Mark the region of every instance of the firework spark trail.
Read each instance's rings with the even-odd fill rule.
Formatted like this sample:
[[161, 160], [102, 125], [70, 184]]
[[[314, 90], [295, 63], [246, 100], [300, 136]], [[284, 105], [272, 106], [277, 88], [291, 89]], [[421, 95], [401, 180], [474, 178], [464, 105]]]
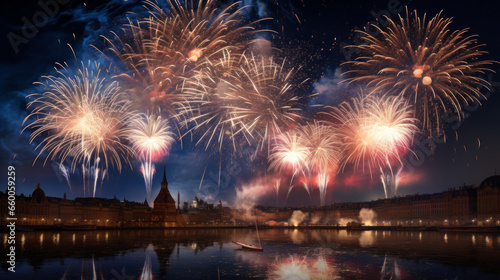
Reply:
[[212, 147], [214, 142], [218, 142], [217, 149], [221, 151], [224, 141], [229, 141], [235, 151], [241, 142], [246, 142], [250, 145], [256, 142], [256, 152], [262, 149], [271, 140], [301, 117], [298, 113], [302, 105], [301, 101], [308, 96], [300, 97], [296, 94], [301, 90], [303, 82], [298, 84], [292, 82], [297, 71], [293, 69], [285, 71], [285, 59], [280, 65], [271, 57], [266, 57], [248, 52], [242, 55], [234, 55], [230, 52], [223, 52], [223, 57], [215, 63], [206, 61], [205, 66], [199, 70], [193, 78], [187, 80], [183, 91], [189, 104], [181, 112], [183, 119], [182, 124], [187, 127], [194, 123], [188, 131], [192, 133], [201, 132], [197, 141], [197, 145], [204, 141], [205, 151]]
[[311, 192], [310, 188], [307, 182], [305, 181], [301, 182], [303, 183], [303, 186], [304, 188], [307, 192], [312, 202]]
[[276, 194], [276, 206], [277, 208], [279, 204], [278, 203], [279, 194], [280, 184], [281, 179], [278, 179], [273, 186], [275, 188]]
[[396, 172], [394, 173], [393, 169], [389, 163], [388, 165], [388, 170], [384, 170], [384, 168], [380, 166], [380, 170], [381, 174], [380, 177], [384, 188], [385, 198], [389, 197], [388, 192], [388, 190], [393, 190], [393, 195], [396, 196], [399, 185], [399, 177], [401, 172], [403, 168], [403, 166], [398, 166]]
[[[413, 118], [411, 112], [408, 107], [407, 103], [400, 98], [393, 98], [392, 97], [379, 99], [378, 102], [368, 102], [369, 117], [373, 119], [376, 124], [372, 132], [375, 137], [377, 142], [391, 152], [386, 158], [385, 172], [383, 166], [380, 166], [382, 180], [386, 197], [389, 197], [387, 192], [388, 188], [392, 193], [391, 197], [396, 195], [399, 185], [399, 176], [402, 170], [403, 164], [401, 161], [401, 157], [410, 150], [410, 146], [414, 136], [417, 132], [416, 119]], [[396, 167], [396, 172], [393, 171]], [[400, 166], [393, 166], [397, 164]]]
[[287, 200], [291, 192], [294, 187], [293, 180], [295, 176], [298, 172], [300, 170], [296, 169], [292, 176], [290, 180], [290, 182], [286, 198], [284, 199]]
[[411, 108], [402, 97], [378, 97], [371, 95], [366, 97], [354, 98], [341, 104], [337, 107], [330, 107], [328, 113], [340, 126], [338, 131], [343, 141], [342, 147], [344, 151], [344, 155], [340, 162], [340, 171], [343, 171], [347, 164], [352, 164], [355, 170], [361, 169], [364, 173], [366, 168], [370, 173], [380, 168], [383, 180], [384, 190], [387, 194], [386, 172], [382, 168], [389, 168], [392, 175], [391, 182], [397, 182], [399, 172], [393, 173], [392, 171], [395, 165], [402, 165], [401, 157], [409, 151], [413, 138], [417, 131], [416, 120], [412, 116]]
[[[101, 183], [104, 178], [106, 169], [102, 169], [99, 165], [100, 159], [99, 157], [93, 161], [88, 155], [86, 159], [82, 165], [83, 183], [83, 192], [84, 196], [90, 196], [95, 197], [97, 190], [97, 183], [101, 174]], [[102, 188], [102, 182], [101, 185]]]
[[[292, 68], [286, 71], [286, 58], [279, 63], [272, 57], [265, 57], [251, 53], [247, 55], [243, 55], [239, 73], [242, 83], [239, 85], [229, 85], [231, 91], [241, 93], [236, 96], [243, 106], [234, 107], [234, 119], [239, 121], [242, 127], [242, 131], [257, 142], [257, 149], [263, 150], [266, 141], [269, 147], [270, 141], [301, 119], [299, 112], [303, 101], [311, 96], [306, 95], [299, 95], [306, 80], [296, 82], [298, 69]], [[270, 150], [268, 147], [268, 155]]]
[[[300, 169], [302, 172], [304, 168], [307, 168], [307, 164], [306, 160], [309, 152], [306, 147], [300, 146], [300, 135], [295, 131], [292, 131], [283, 133], [277, 137], [276, 142], [268, 158], [269, 163], [270, 161], [269, 170], [273, 169], [280, 172], [284, 170], [293, 172], [287, 194], [286, 199], [288, 199], [290, 193], [293, 188], [293, 179]], [[277, 200], [278, 198], [278, 191], [277, 193]]]
[[307, 160], [309, 156], [310, 151], [304, 146], [302, 146], [301, 134], [297, 131], [291, 131], [282, 134], [278, 136], [275, 144], [268, 158], [269, 162], [270, 160], [269, 170], [273, 169], [280, 172], [284, 170], [288, 170], [293, 171], [294, 176], [299, 168], [300, 169], [307, 168]]
[[98, 177], [99, 179], [99, 174], [100, 170], [99, 165], [100, 158], [97, 158], [94, 163], [93, 170], [92, 168], [93, 173], [92, 176], [94, 177], [93, 182], [93, 197], [95, 197], [97, 185]]
[[300, 119], [298, 112], [301, 108], [301, 97], [296, 95], [302, 85], [291, 85], [296, 70], [284, 71], [285, 61], [278, 65], [272, 57], [265, 57], [248, 52], [242, 55], [234, 55], [228, 51], [224, 51], [222, 56], [217, 62], [205, 61], [204, 66], [196, 72], [195, 76], [190, 79], [186, 80], [183, 92], [189, 104], [179, 114], [177, 119], [182, 119], [181, 125], [188, 128], [186, 134], [193, 135], [197, 145], [203, 146], [204, 150], [218, 155], [221, 169], [222, 158], [227, 156], [236, 157], [240, 155], [240, 147], [244, 146], [255, 147], [255, 151], [251, 158], [255, 160], [256, 154], [260, 151], [276, 137], [277, 133], [292, 125], [296, 119]]
[[101, 184], [100, 186], [102, 190], [102, 188], [103, 182], [105, 178], [107, 175], [107, 171], [105, 168], [102, 172], [101, 179]]
[[66, 180], [70, 189], [71, 192], [73, 192], [72, 187], [70, 181], [70, 169], [68, 168], [61, 162], [58, 166], [61, 173]]
[[148, 203], [151, 207], [153, 202], [151, 196], [153, 175], [155, 171], [153, 162], [158, 160], [167, 155], [174, 140], [173, 135], [167, 120], [158, 115], [150, 114], [138, 114], [130, 123], [130, 127], [128, 131], [128, 138], [132, 145], [136, 153], [136, 155], [141, 162], [141, 169], [145, 182]]
[[477, 43], [476, 36], [467, 34], [468, 29], [452, 31], [449, 27], [451, 23], [451, 18], [444, 18], [440, 13], [430, 20], [418, 17], [416, 11], [410, 14], [407, 9], [405, 18], [400, 16], [398, 21], [394, 21], [388, 18], [388, 26], [383, 29], [373, 25], [378, 31], [376, 35], [371, 35], [366, 32], [361, 31], [361, 44], [350, 47], [358, 50], [360, 54], [357, 58], [343, 64], [348, 70], [344, 73], [348, 78], [344, 81], [350, 83], [355, 82], [367, 86], [371, 93], [382, 93], [394, 96], [403, 96], [413, 103], [416, 116], [420, 119], [423, 130], [431, 133], [435, 132], [442, 133], [443, 124], [440, 120], [444, 114], [454, 114], [460, 119], [464, 116], [462, 107], [477, 103], [481, 104], [480, 100], [485, 98], [480, 89], [485, 87], [488, 91], [491, 84], [478, 76], [493, 71], [487, 67], [496, 62], [489, 60], [481, 60], [481, 56], [487, 53], [479, 49], [484, 46]]
[[[36, 146], [41, 149], [35, 161], [41, 156], [47, 153], [44, 165], [47, 160], [58, 158], [63, 161], [67, 158], [72, 158], [71, 169], [73, 170], [78, 163], [87, 163], [90, 159], [101, 157], [107, 170], [110, 164], [121, 171], [122, 159], [128, 162], [128, 158], [132, 151], [123, 141], [125, 134], [127, 122], [135, 114], [130, 109], [130, 102], [116, 81], [107, 81], [98, 64], [93, 65], [89, 62], [86, 67], [82, 62], [82, 67], [72, 74], [63, 67], [57, 71], [57, 76], [45, 76], [46, 83], [38, 83], [44, 87], [43, 94], [32, 94], [27, 98], [35, 98], [27, 107], [35, 107], [22, 124], [35, 117], [34, 121], [27, 125], [24, 129], [33, 129], [30, 139], [31, 143], [38, 137], [44, 137], [42, 141]], [[97, 70], [91, 70], [94, 66]]]
[[299, 128], [303, 137], [300, 138], [302, 142], [301, 146], [305, 147], [309, 150], [307, 161], [310, 166], [309, 170], [311, 174], [316, 174], [317, 183], [320, 193], [320, 203], [321, 207], [325, 204], [327, 187], [330, 179], [330, 174], [335, 174], [340, 160], [342, 156], [341, 142], [336, 127], [337, 126], [324, 124], [317, 121], [313, 123], [305, 125]]
[[[319, 190], [320, 190], [320, 202], [323, 207], [325, 202], [326, 190], [330, 177], [330, 173], [335, 173], [342, 153], [340, 138], [336, 132], [335, 126], [322, 123], [315, 121], [314, 123], [301, 126], [291, 131], [279, 135], [268, 159], [270, 163], [269, 169], [280, 171], [284, 169], [294, 171], [290, 181], [290, 186], [287, 195], [287, 199], [293, 187], [293, 179], [300, 171], [304, 177], [309, 177], [316, 176]], [[307, 183], [303, 183], [304, 187], [310, 196], [309, 187]]]
[[129, 19], [129, 23], [123, 27], [123, 34], [112, 33], [111, 38], [104, 38], [110, 45], [109, 50], [116, 56], [125, 63], [130, 72], [120, 75], [138, 90], [139, 94], [146, 94], [149, 100], [153, 102], [160, 102], [162, 110], [173, 116], [187, 105], [182, 94], [183, 85], [186, 79], [192, 77], [197, 69], [206, 61], [215, 61], [222, 57], [224, 51], [230, 51], [234, 53], [241, 53], [252, 43], [256, 33], [262, 31], [255, 28], [256, 22], [248, 22], [243, 11], [246, 7], [238, 8], [239, 2], [219, 8], [217, 1], [209, 0], [203, 0], [196, 3], [189, 1], [182, 2], [168, 0], [166, 10], [154, 1], [145, 1], [145, 6], [149, 13], [147, 17], [133, 19]]
[[237, 104], [237, 98], [234, 96], [239, 93], [229, 91], [229, 84], [240, 84], [239, 77], [233, 73], [237, 71], [238, 59], [228, 51], [223, 51], [223, 57], [216, 62], [205, 60], [202, 68], [195, 73], [197, 74], [185, 81], [183, 92], [189, 105], [184, 107], [177, 118], [181, 120], [181, 127], [187, 128], [187, 132], [183, 135], [190, 134], [199, 135], [196, 141], [196, 145], [203, 145], [205, 151], [213, 148], [220, 152], [227, 141], [235, 151], [237, 146], [235, 142], [240, 133], [235, 132], [239, 129], [232, 112]]
[[318, 187], [320, 191], [320, 205], [323, 206], [325, 205], [325, 200], [327, 187], [329, 180], [329, 175], [324, 173], [321, 173], [317, 175]]

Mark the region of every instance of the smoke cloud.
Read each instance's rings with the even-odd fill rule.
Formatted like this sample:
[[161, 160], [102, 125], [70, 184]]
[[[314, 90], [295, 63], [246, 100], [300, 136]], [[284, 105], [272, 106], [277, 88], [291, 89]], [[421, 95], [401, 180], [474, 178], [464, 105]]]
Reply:
[[362, 209], [360, 210], [359, 217], [360, 222], [367, 226], [372, 226], [373, 224], [373, 222], [376, 217], [376, 213], [371, 209], [362, 208]]
[[332, 72], [331, 70], [327, 70], [325, 76], [324, 76], [313, 84], [314, 89], [318, 96], [317, 98], [311, 100], [309, 106], [318, 105], [322, 104], [327, 105], [337, 105], [341, 103], [345, 98], [346, 93], [345, 90], [345, 84], [338, 84], [344, 79], [341, 75], [343, 70], [339, 67]]
[[288, 221], [291, 225], [296, 226], [300, 225], [301, 223], [306, 221], [309, 217], [309, 213], [305, 213], [299, 210], [295, 210], [292, 214]]

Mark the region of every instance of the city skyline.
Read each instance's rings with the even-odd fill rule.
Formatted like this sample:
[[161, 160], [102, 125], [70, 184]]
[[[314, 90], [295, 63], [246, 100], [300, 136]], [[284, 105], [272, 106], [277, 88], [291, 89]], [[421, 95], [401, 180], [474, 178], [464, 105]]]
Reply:
[[346, 0], [342, 1], [272, 0], [6, 0], [0, 12], [0, 168], [4, 172], [6, 187], [0, 188], [0, 238], [5, 253], [0, 279], [143, 279], [288, 279], [499, 279], [500, 265], [500, 40], [497, 19], [500, 3], [484, 0], [469, 2], [450, 0]]
[[[8, 92], [2, 99], [5, 137], [2, 141], [2, 168], [13, 164], [19, 171], [18, 192], [27, 194], [39, 181], [49, 195], [61, 196], [65, 191], [69, 197], [81, 196], [81, 189], [72, 193], [65, 179], [57, 169], [57, 161], [50, 161], [43, 167], [43, 158], [32, 165], [37, 152], [29, 143], [27, 131], [21, 134], [22, 120], [27, 114], [25, 96], [35, 90], [31, 83], [39, 80], [41, 75], [49, 74], [54, 63], [74, 60], [73, 55], [64, 42], [72, 44], [79, 60], [93, 57], [97, 55], [85, 48], [103, 33], [83, 21], [94, 22], [103, 17], [112, 22], [121, 16], [109, 12], [112, 7], [119, 7], [119, 11], [138, 9], [133, 2], [123, 6], [118, 2], [104, 4], [94, 1], [85, 6], [75, 3], [61, 8], [61, 13], [52, 18], [28, 44], [20, 45], [19, 53], [11, 56], [12, 48], [8, 41], [3, 42], [4, 69], [10, 68], [14, 71], [4, 71], [3, 91]], [[420, 151], [422, 163], [412, 165], [414, 172], [410, 174], [402, 173], [400, 194], [427, 193], [464, 185], [479, 184], [482, 179], [494, 174], [498, 169], [500, 134], [497, 124], [500, 120], [500, 116], [495, 108], [500, 105], [496, 90], [492, 92], [490, 98], [479, 107], [468, 110], [469, 115], [457, 129], [447, 130], [447, 143], [436, 144], [436, 150], [428, 153], [416, 141], [412, 146], [416, 152]], [[339, 43], [349, 42], [353, 28], [362, 26], [375, 17], [369, 12], [387, 10], [387, 3], [383, 2], [370, 6], [360, 2], [358, 7], [366, 13], [349, 11], [344, 16], [337, 5], [324, 7], [327, 14], [339, 15], [337, 20], [348, 24], [347, 28], [334, 27], [331, 31], [323, 18], [310, 17], [321, 5], [308, 4], [303, 7], [286, 7], [293, 11], [300, 10], [300, 25], [292, 14], [281, 14], [283, 7], [268, 6], [268, 13], [277, 18], [280, 24], [288, 23], [300, 30], [286, 29], [272, 42], [286, 52], [290, 52], [286, 42], [297, 42], [300, 47], [315, 54], [316, 60], [304, 61], [303, 66], [312, 81], [306, 93], [322, 92], [317, 99], [324, 103], [340, 101], [327, 88], [339, 75], [336, 71], [345, 58]], [[234, 203], [237, 195], [236, 189], [264, 176], [267, 168], [266, 162], [236, 161], [241, 168], [240, 172], [226, 172], [232, 169], [227, 160], [219, 173], [219, 160], [214, 158], [214, 154], [198, 149], [189, 141], [177, 142], [172, 147], [170, 154], [156, 164], [157, 168], [166, 165], [171, 191], [180, 192], [182, 197], [197, 197], [214, 202], [221, 200], [227, 203]], [[326, 204], [343, 201], [370, 200], [385, 196], [378, 176], [351, 170], [347, 170], [328, 185]], [[485, 50], [491, 53], [488, 58], [493, 59], [497, 57], [493, 51], [499, 47], [498, 36], [494, 36], [493, 28], [478, 15], [484, 13], [469, 11], [443, 3], [438, 6], [410, 3], [408, 7], [433, 15], [443, 8], [445, 16], [454, 17], [452, 28], [470, 26], [472, 34], [478, 34], [480, 41], [486, 44]], [[125, 164], [121, 172], [109, 170], [108, 176], [97, 190], [97, 196], [122, 198], [142, 202], [146, 194], [138, 160], [132, 160], [132, 168]], [[278, 205], [319, 205], [319, 190], [314, 186], [311, 199], [307, 198], [307, 192], [297, 184], [291, 191], [288, 198], [286, 188], [280, 191]], [[276, 197], [271, 184], [267, 185], [264, 196], [258, 199], [259, 204], [276, 205]], [[3, 33], [14, 32], [17, 20], [30, 11], [13, 9], [19, 13], [5, 18], [9, 27]], [[75, 189], [82, 187], [81, 174], [77, 171], [70, 175], [70, 181]], [[153, 177], [153, 196], [159, 191], [158, 184], [162, 177], [158, 174]], [[22, 71], [35, 55], [36, 68], [28, 73]], [[499, 88], [494, 75], [484, 77], [491, 82], [493, 90]], [[260, 16], [254, 6], [248, 16], [251, 21]], [[290, 176], [282, 175], [282, 184], [287, 186]], [[73, 14], [74, 10], [82, 10], [81, 16]], [[323, 46], [323, 52], [311, 44]], [[33, 46], [40, 46], [45, 47], [36, 51]], [[277, 178], [276, 174], [266, 175], [271, 178]], [[55, 38], [63, 39], [61, 45]], [[64, 23], [59, 29], [56, 23]], [[34, 4], [33, 11], [39, 8]], [[305, 112], [311, 109], [306, 105]]]

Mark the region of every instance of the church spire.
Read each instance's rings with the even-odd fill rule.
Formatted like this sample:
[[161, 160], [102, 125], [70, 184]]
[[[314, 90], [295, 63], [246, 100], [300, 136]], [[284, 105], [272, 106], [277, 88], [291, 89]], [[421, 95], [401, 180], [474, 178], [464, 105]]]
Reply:
[[164, 165], [164, 169], [163, 178], [161, 184], [161, 188], [164, 189], [164, 188], [167, 189], [168, 192], [168, 183], [166, 177], [166, 168]]
[[166, 177], [166, 167], [164, 164], [164, 168], [163, 179], [161, 183], [164, 184], [164, 183], [168, 183]]

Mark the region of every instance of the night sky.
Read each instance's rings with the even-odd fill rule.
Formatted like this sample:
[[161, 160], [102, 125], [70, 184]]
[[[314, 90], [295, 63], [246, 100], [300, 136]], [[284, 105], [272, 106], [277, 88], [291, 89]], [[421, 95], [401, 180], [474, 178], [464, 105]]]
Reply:
[[[40, 89], [33, 83], [41, 80], [40, 76], [53, 74], [55, 62], [74, 63], [73, 54], [67, 44], [72, 46], [79, 61], [95, 60], [105, 65], [110, 63], [89, 45], [101, 46], [103, 40], [99, 37], [119, 28], [130, 12], [140, 14], [145, 12], [139, 1], [130, 0], [92, 1], [72, 0], [69, 4], [59, 5], [59, 11], [38, 27], [38, 32], [17, 46], [17, 53], [8, 38], [8, 33], [22, 34], [23, 18], [31, 19], [41, 9], [35, 0], [3, 2], [2, 14], [0, 78], [1, 82], [0, 121], [0, 145], [1, 169], [6, 172], [8, 165], [14, 165], [17, 173], [16, 183], [18, 193], [31, 194], [38, 182], [47, 195], [61, 197], [65, 191], [70, 199], [82, 194], [71, 191], [52, 160], [48, 160], [44, 167], [44, 156], [33, 163], [39, 151], [34, 149], [41, 139], [29, 144], [29, 132], [22, 132], [22, 122], [28, 113], [26, 96]], [[260, 26], [278, 31], [275, 35], [265, 35], [289, 60], [302, 67], [302, 75], [310, 79], [308, 86], [309, 93], [320, 92], [319, 97], [304, 106], [304, 115], [313, 113], [312, 105], [319, 103], [336, 106], [342, 99], [336, 92], [340, 65], [346, 59], [340, 45], [352, 43], [354, 28], [361, 28], [374, 19], [371, 13], [386, 10], [388, 5], [398, 1], [297, 1], [243, 1], [250, 6], [247, 13], [248, 21], [266, 17], [273, 17]], [[399, 194], [431, 193], [468, 184], [478, 185], [482, 180], [500, 170], [500, 96], [500, 78], [497, 73], [485, 77], [493, 86], [491, 97], [480, 107], [471, 109], [466, 120], [457, 128], [446, 131], [447, 143], [438, 144], [434, 151], [424, 152], [427, 148], [416, 143], [413, 148], [426, 154], [414, 168], [405, 169]], [[154, 178], [154, 189], [158, 192], [164, 164], [170, 189], [176, 199], [179, 191], [182, 199], [191, 201], [194, 195], [212, 202], [221, 201], [231, 204], [235, 201], [236, 189], [253, 185], [258, 181], [270, 181], [278, 175], [266, 173], [266, 165], [261, 161], [252, 162], [248, 159], [241, 159], [236, 162], [222, 162], [221, 183], [218, 187], [219, 159], [196, 148], [184, 138], [182, 148], [179, 141], [174, 145], [170, 155], [155, 165], [159, 171]], [[489, 53], [485, 58], [500, 61], [500, 34], [497, 21], [499, 4], [484, 0], [472, 1], [401, 1], [400, 5], [433, 16], [443, 9], [444, 17], [454, 17], [451, 29], [470, 28], [470, 33], [479, 35], [479, 41]], [[329, 185], [326, 202], [361, 201], [382, 198], [384, 194], [377, 174], [371, 180], [370, 175], [347, 171]], [[121, 172], [111, 171], [98, 192], [98, 196], [139, 201], [144, 201], [145, 195], [144, 181], [138, 170], [138, 163], [132, 160], [132, 168], [125, 166]], [[314, 189], [311, 201], [302, 187], [296, 186], [285, 203], [286, 189], [281, 189], [279, 201], [280, 206], [319, 205], [318, 190]], [[273, 187], [250, 190], [248, 197], [253, 197], [258, 204], [276, 205]], [[78, 169], [70, 178], [75, 190], [82, 182]], [[200, 181], [208, 162], [208, 167], [200, 189]], [[498, 72], [500, 66], [496, 65], [492, 68]]]

